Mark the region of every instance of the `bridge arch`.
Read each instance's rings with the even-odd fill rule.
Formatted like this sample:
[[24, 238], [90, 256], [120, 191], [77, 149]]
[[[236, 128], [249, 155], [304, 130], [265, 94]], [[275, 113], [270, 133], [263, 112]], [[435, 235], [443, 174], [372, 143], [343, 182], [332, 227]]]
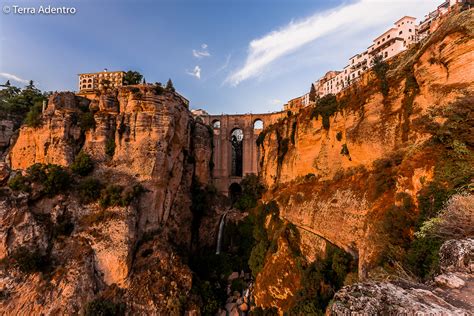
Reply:
[[262, 119], [258, 118], [254, 120], [253, 125], [253, 129], [256, 130], [262, 130], [264, 127], [264, 123]]
[[220, 129], [221, 125], [221, 124], [220, 120], [215, 119], [215, 120], [212, 121], [212, 125], [213, 129]]
[[[258, 159], [259, 161], [259, 153], [256, 144], [256, 140], [262, 130], [284, 116], [287, 112], [276, 112], [264, 114], [210, 115], [198, 115], [203, 119], [204, 123], [209, 125], [214, 131], [213, 140], [214, 146], [213, 159], [214, 165], [212, 179], [215, 186], [220, 193], [230, 195], [230, 185], [234, 183], [239, 184], [242, 178], [247, 174], [253, 173], [257, 174], [259, 171]], [[241, 145], [242, 157], [241, 172], [234, 172], [236, 167], [233, 162], [233, 152], [232, 135], [237, 130], [241, 130]], [[216, 128], [217, 121], [218, 123], [219, 128]]]

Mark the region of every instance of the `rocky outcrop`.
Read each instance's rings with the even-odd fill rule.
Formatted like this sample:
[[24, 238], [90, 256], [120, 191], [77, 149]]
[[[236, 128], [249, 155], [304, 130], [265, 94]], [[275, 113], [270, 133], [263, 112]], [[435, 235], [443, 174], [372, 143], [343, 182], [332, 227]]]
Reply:
[[[89, 153], [106, 177], [113, 173], [130, 176], [141, 182], [148, 191], [143, 198], [143, 204], [147, 211], [140, 214], [139, 222], [140, 228], [144, 231], [156, 230], [164, 223], [170, 222], [170, 226], [181, 227], [180, 223], [189, 221], [191, 217], [190, 210], [189, 188], [194, 173], [202, 183], [208, 183], [210, 176], [209, 162], [212, 154], [208, 130], [203, 124], [194, 122], [188, 109], [179, 96], [169, 92], [157, 93], [153, 85], [126, 87], [102, 93], [91, 101], [68, 92], [55, 94], [50, 97], [47, 109], [43, 115], [43, 124], [40, 128], [22, 127], [18, 139], [12, 149], [9, 157], [11, 169], [24, 169], [35, 163], [51, 163], [66, 166], [71, 164], [76, 154], [81, 150]], [[95, 126], [81, 127], [83, 118], [88, 109], [94, 110]], [[179, 242], [190, 243], [190, 231], [181, 233]]]
[[[0, 266], [0, 314], [79, 314], [94, 299], [105, 299], [109, 297], [125, 306], [126, 310], [135, 314], [182, 314], [186, 308], [182, 298], [190, 293], [192, 282], [191, 271], [183, 262], [176, 249], [184, 253], [191, 245], [193, 214], [191, 208], [191, 187], [194, 176], [202, 185], [210, 182], [211, 136], [206, 126], [194, 121], [187, 107], [176, 93], [151, 85], [138, 85], [101, 92], [91, 100], [66, 92], [53, 94], [42, 116], [42, 125], [37, 128], [23, 126], [8, 158], [12, 171], [5, 165], [1, 165], [1, 184], [5, 184], [9, 176], [15, 176], [36, 163], [53, 164], [69, 167], [80, 150], [87, 153], [94, 163], [93, 177], [100, 180], [104, 186], [117, 185], [123, 187], [125, 192], [138, 184], [142, 187], [140, 195], [123, 205], [105, 206], [95, 202], [85, 202], [75, 188], [84, 178], [74, 175], [70, 187], [56, 195], [46, 195], [39, 192], [40, 185], [22, 193], [3, 187], [0, 196]], [[41, 262], [30, 261], [29, 253], [41, 256]], [[22, 261], [28, 266], [22, 268]]]
[[443, 273], [435, 277], [433, 282], [427, 285], [399, 281], [394, 283], [380, 282], [359, 283], [343, 288], [335, 294], [332, 305], [327, 310], [326, 315], [370, 315], [374, 314], [441, 315], [469, 315], [474, 309], [474, 276], [472, 267], [474, 256], [474, 239], [451, 240], [444, 243], [440, 251], [440, 268]]

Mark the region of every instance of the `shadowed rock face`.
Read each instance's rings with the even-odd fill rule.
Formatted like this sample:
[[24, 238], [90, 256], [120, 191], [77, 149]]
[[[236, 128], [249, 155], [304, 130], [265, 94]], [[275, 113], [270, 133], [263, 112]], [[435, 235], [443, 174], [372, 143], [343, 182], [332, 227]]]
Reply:
[[[0, 314], [73, 314], [81, 312], [86, 304], [96, 297], [112, 297], [114, 301], [125, 304], [127, 310], [144, 314], [170, 314], [183, 312], [179, 298], [188, 294], [191, 288], [191, 271], [182, 262], [174, 247], [184, 252], [191, 246], [191, 224], [193, 220], [191, 209], [191, 186], [194, 175], [201, 184], [207, 184], [210, 179], [209, 161], [212, 155], [211, 136], [207, 127], [194, 121], [190, 112], [180, 97], [168, 90], [158, 94], [152, 85], [126, 86], [102, 93], [91, 101], [67, 92], [53, 94], [42, 117], [43, 124], [38, 128], [22, 127], [9, 155], [9, 163], [13, 171], [2, 165], [2, 185], [7, 178], [36, 163], [55, 164], [69, 167], [80, 150], [86, 152], [95, 161], [92, 176], [104, 183], [130, 188], [135, 184], [141, 184], [146, 191], [127, 206], [114, 206], [103, 209], [97, 202], [84, 204], [73, 188], [53, 197], [41, 196], [33, 186], [31, 193], [18, 193], [4, 187], [0, 196], [0, 258], [6, 258], [22, 248], [47, 256], [49, 263], [43, 272], [23, 273], [13, 265], [2, 265], [0, 271], [0, 292], [8, 299], [0, 301]], [[69, 235], [57, 235], [65, 217], [73, 228]], [[83, 116], [91, 110], [96, 127], [84, 128]], [[82, 179], [74, 176], [76, 182]]]

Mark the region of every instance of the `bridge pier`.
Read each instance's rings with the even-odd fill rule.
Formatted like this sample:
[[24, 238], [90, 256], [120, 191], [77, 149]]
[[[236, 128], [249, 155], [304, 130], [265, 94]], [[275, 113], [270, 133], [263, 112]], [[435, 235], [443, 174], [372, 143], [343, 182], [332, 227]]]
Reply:
[[[212, 127], [213, 131], [213, 142], [214, 146], [213, 159], [214, 166], [213, 171], [213, 183], [219, 192], [226, 195], [229, 195], [229, 187], [234, 183], [239, 183], [245, 175], [253, 173], [258, 174], [259, 170], [259, 153], [256, 145], [256, 141], [263, 128], [273, 124], [287, 112], [275, 112], [266, 114], [214, 115], [198, 115], [202, 121]], [[241, 165], [242, 175], [232, 174], [233, 156], [235, 160], [234, 148], [231, 141], [232, 133], [237, 130], [241, 130], [243, 135], [242, 144], [242, 154]]]

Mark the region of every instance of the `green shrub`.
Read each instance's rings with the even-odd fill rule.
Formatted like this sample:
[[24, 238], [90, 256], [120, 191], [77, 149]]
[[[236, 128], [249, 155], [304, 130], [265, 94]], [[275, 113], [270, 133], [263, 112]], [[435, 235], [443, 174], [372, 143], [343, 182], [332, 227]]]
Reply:
[[123, 81], [124, 85], [133, 85], [140, 84], [143, 78], [143, 76], [140, 72], [130, 70], [126, 72], [123, 78]]
[[265, 192], [266, 188], [261, 182], [261, 180], [258, 175], [254, 174], [245, 175], [240, 184], [242, 188], [242, 193], [239, 199], [235, 202], [234, 207], [235, 207], [241, 210], [247, 210], [252, 208], [257, 205], [257, 200], [261, 198], [261, 195]]
[[384, 61], [382, 55], [378, 55], [373, 59], [372, 64], [373, 62], [373, 66], [372, 68], [376, 75], [379, 80], [380, 90], [384, 97], [388, 96], [389, 91], [389, 87], [387, 78], [386, 74], [389, 69], [389, 64]]
[[344, 280], [348, 273], [355, 272], [357, 268], [357, 263], [353, 260], [352, 256], [340, 249], [329, 244], [326, 249], [326, 257], [323, 259], [318, 259], [309, 265], [303, 272], [301, 282], [302, 288], [298, 293], [299, 301], [289, 312], [290, 315], [321, 315], [326, 308], [332, 297], [337, 290], [342, 287]]
[[41, 126], [42, 122], [41, 116], [42, 114], [42, 105], [40, 104], [34, 104], [36, 105], [32, 106], [26, 115], [24, 123], [30, 127], [36, 128], [37, 127]]
[[25, 273], [46, 272], [50, 267], [51, 263], [50, 258], [46, 255], [42, 254], [41, 252], [37, 250], [31, 251], [24, 247], [22, 247], [15, 251], [11, 256], [15, 264], [21, 271]]
[[330, 126], [330, 116], [334, 115], [338, 110], [340, 106], [337, 100], [335, 95], [329, 94], [318, 100], [310, 115], [310, 119], [315, 118], [317, 119], [320, 114], [322, 117], [323, 126], [325, 130], [329, 130]]
[[105, 152], [108, 156], [113, 157], [113, 156], [115, 152], [115, 146], [116, 148], [115, 140], [112, 138], [108, 138], [105, 145]]
[[162, 95], [164, 93], [164, 89], [161, 84], [156, 84], [154, 88], [155, 93], [158, 95]]
[[82, 131], [87, 131], [91, 129], [95, 129], [96, 125], [94, 114], [91, 112], [83, 112], [85, 113], [81, 113], [79, 119], [79, 125]]
[[92, 301], [88, 302], [84, 310], [84, 316], [116, 316], [125, 315], [125, 305], [121, 303], [115, 303], [109, 299], [101, 298], [97, 298]]
[[438, 269], [439, 261], [439, 250], [443, 242], [442, 238], [434, 237], [427, 236], [423, 238], [418, 238], [414, 239], [409, 248], [405, 259], [405, 263], [408, 268], [411, 272], [425, 280], [430, 276]]
[[71, 165], [71, 169], [73, 172], [82, 176], [86, 176], [88, 174], [93, 171], [94, 165], [90, 155], [82, 151], [75, 157], [74, 161]]
[[106, 208], [112, 206], [123, 206], [122, 204], [123, 200], [122, 199], [122, 195], [123, 187], [118, 185], [108, 185], [103, 191], [102, 189], [101, 195], [99, 201], [99, 205], [104, 208]]
[[59, 193], [66, 191], [69, 187], [71, 179], [67, 171], [60, 166], [56, 165], [47, 165], [46, 170], [46, 181], [43, 182], [44, 187], [43, 192], [48, 195], [52, 196]]
[[262, 269], [263, 268], [266, 254], [269, 247], [269, 242], [265, 239], [261, 239], [257, 244], [252, 250], [250, 256], [248, 264], [255, 278], [257, 275]]
[[193, 281], [193, 289], [192, 287], [193, 292], [201, 297], [202, 303], [201, 310], [201, 314], [207, 316], [215, 316], [221, 305], [220, 303], [222, 299], [217, 291], [223, 292], [222, 289], [215, 289], [215, 286], [208, 281], [201, 281], [196, 278]]
[[117, 185], [109, 185], [104, 189], [102, 190], [99, 201], [99, 205], [103, 208], [114, 206], [120, 206], [122, 207], [130, 205], [133, 201], [146, 191], [141, 184], [136, 184], [133, 186], [125, 189], [121, 186]]
[[231, 286], [231, 290], [234, 291], [238, 291], [240, 294], [246, 287], [246, 283], [241, 278], [237, 278], [237, 279], [232, 280]]
[[45, 164], [36, 163], [27, 169], [27, 175], [23, 176], [19, 174], [10, 180], [8, 184], [11, 189], [29, 192], [31, 189], [30, 183], [36, 183], [42, 185], [41, 193], [51, 196], [63, 192], [69, 188], [70, 182], [70, 177], [68, 172], [58, 165], [50, 164], [45, 165]]
[[18, 174], [11, 178], [8, 182], [8, 186], [13, 190], [18, 191], [29, 192], [31, 189], [30, 184], [27, 177], [24, 176], [20, 174]]
[[102, 185], [100, 181], [99, 180], [95, 178], [90, 177], [84, 179], [79, 183], [78, 188], [78, 193], [80, 198], [83, 203], [90, 203], [95, 201], [98, 200], [101, 194]]

